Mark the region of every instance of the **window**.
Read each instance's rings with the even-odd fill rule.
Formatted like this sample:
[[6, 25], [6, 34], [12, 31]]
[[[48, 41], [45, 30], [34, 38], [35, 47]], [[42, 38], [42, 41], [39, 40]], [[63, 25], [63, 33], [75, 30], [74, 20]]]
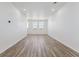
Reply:
[[40, 29], [44, 28], [44, 22], [43, 21], [39, 21], [39, 27]]
[[33, 23], [32, 21], [32, 25], [34, 29], [37, 28], [38, 23], [36, 22], [38, 21], [34, 21]]
[[34, 21], [33, 19], [32, 24], [32, 28], [35, 29], [44, 29], [46, 24], [45, 25], [46, 21], [42, 20], [36, 20]]

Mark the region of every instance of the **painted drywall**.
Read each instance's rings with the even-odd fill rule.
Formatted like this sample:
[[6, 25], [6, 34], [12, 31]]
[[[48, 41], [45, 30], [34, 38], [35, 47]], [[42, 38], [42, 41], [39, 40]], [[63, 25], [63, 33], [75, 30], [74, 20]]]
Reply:
[[74, 50], [79, 52], [79, 45], [78, 47], [79, 43], [79, 3], [77, 2], [70, 2], [68, 3], [59, 10], [54, 14], [53, 15], [49, 17], [48, 22], [48, 35], [54, 38], [67, 46], [73, 49], [74, 49]]
[[[10, 3], [8, 2], [1, 2], [0, 5], [0, 53], [4, 51], [13, 45], [26, 36], [27, 33], [26, 20], [23, 14], [16, 8]], [[8, 23], [8, 20], [12, 21], [10, 22], [12, 23]]]

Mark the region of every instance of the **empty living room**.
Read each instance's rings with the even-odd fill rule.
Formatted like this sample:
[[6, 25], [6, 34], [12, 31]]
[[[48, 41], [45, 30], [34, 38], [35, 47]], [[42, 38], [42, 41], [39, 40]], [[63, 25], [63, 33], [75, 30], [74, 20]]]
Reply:
[[32, 1], [28, 0], [30, 1], [22, 0], [24, 1], [19, 1], [15, 0], [17, 1], [8, 1], [0, 2], [0, 56], [1, 58], [6, 57], [21, 57], [25, 58], [30, 57], [38, 57], [36, 58], [43, 57], [59, 57], [79, 57], [79, 2], [69, 1], [71, 2], [59, 1], [52, 1], [48, 0], [44, 1], [45, 0]]

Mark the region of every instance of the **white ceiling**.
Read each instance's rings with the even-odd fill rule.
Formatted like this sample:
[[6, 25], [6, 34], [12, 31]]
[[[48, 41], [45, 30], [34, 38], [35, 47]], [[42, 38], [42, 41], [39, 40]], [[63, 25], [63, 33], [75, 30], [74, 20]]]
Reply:
[[66, 2], [57, 2], [57, 4], [55, 4], [52, 2], [13, 2], [12, 4], [17, 8], [23, 13], [27, 16], [29, 17], [27, 18], [36, 19], [42, 19], [46, 18], [46, 19], [51, 15], [57, 10], [62, 7], [65, 3]]

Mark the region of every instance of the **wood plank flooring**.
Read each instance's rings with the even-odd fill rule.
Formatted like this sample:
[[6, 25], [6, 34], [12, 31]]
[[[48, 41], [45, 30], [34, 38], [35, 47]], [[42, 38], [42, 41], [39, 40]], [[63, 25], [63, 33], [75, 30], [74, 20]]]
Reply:
[[2, 53], [0, 55], [2, 57], [78, 57], [79, 55], [79, 53], [78, 53], [71, 49], [67, 47], [59, 42], [52, 38], [47, 35], [28, 35], [27, 37], [23, 39], [13, 46]]

